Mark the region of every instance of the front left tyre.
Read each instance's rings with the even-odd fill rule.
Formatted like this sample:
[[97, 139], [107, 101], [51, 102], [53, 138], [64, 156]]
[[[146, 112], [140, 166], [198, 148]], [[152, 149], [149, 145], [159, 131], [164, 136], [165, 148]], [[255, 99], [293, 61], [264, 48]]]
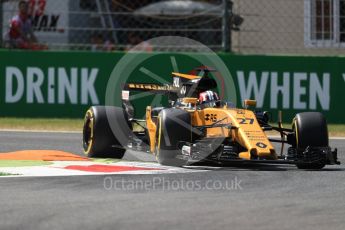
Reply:
[[86, 113], [84, 120], [83, 133], [83, 147], [84, 153], [90, 157], [100, 157], [115, 158], [120, 159], [123, 157], [126, 150], [123, 143], [120, 142], [118, 135], [114, 135], [113, 131], [111, 127], [110, 122], [115, 122], [115, 126], [119, 126], [117, 131], [121, 132], [122, 137], [129, 129], [128, 124], [125, 118], [125, 114], [122, 108], [119, 108], [111, 106], [92, 106]]

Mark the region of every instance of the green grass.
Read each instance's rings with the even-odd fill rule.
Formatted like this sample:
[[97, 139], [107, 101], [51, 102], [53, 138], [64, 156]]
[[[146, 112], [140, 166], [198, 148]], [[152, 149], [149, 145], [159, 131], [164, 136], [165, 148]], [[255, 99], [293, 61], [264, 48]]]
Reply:
[[[37, 130], [68, 131], [77, 131], [81, 132], [83, 125], [83, 119], [58, 119], [36, 118], [0, 118], [0, 129], [21, 130]], [[330, 136], [345, 136], [345, 124], [330, 124], [328, 125]], [[138, 131], [142, 128], [138, 125], [133, 124], [134, 129]], [[284, 127], [288, 128], [291, 127], [291, 124], [284, 124]]]
[[39, 161], [21, 160], [0, 160], [0, 168], [3, 167], [17, 167], [34, 166], [41, 166], [53, 164], [51, 162], [43, 161]]
[[14, 174], [4, 173], [0, 172], [0, 176], [9, 176]]
[[330, 135], [331, 136], [340, 136], [344, 137], [345, 135], [345, 125], [343, 124], [339, 125], [341, 124], [329, 124], [328, 127]]
[[29, 130], [43, 130], [66, 131], [80, 131], [81, 133], [83, 126], [83, 119], [57, 119], [35, 118], [0, 118], [0, 129], [6, 129]]

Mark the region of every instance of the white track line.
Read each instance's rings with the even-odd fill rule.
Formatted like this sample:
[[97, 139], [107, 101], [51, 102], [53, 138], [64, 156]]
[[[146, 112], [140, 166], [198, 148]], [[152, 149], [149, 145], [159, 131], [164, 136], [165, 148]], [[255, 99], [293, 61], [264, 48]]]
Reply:
[[331, 137], [328, 139], [333, 140], [345, 140], [345, 137]]

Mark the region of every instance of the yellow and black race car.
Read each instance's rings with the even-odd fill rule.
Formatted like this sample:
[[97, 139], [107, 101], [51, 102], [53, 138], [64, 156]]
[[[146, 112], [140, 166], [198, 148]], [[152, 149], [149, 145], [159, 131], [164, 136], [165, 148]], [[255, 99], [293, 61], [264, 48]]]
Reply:
[[[83, 147], [86, 154], [91, 157], [107, 157], [122, 158], [127, 148], [134, 145], [152, 152], [160, 164], [174, 166], [180, 166], [201, 163], [215, 163], [220, 165], [229, 162], [248, 163], [294, 164], [301, 169], [321, 169], [326, 165], [340, 164], [337, 159], [337, 150], [332, 151], [329, 145], [328, 131], [326, 120], [322, 114], [317, 112], [298, 113], [293, 120], [291, 128], [283, 128], [281, 124], [281, 118], [276, 127], [269, 125], [269, 113], [250, 110], [249, 108], [256, 105], [256, 100], [245, 100], [243, 108], [235, 108], [232, 103], [220, 100], [216, 92], [211, 91], [217, 87], [216, 81], [209, 76], [210, 68], [198, 69], [199, 75], [192, 75], [177, 73], [173, 73], [173, 83], [169, 85], [164, 85], [129, 83], [124, 86], [122, 108], [110, 106], [93, 106], [86, 113], [83, 131]], [[154, 108], [146, 106], [146, 120], [138, 120], [133, 118], [133, 109], [129, 100], [129, 93], [133, 91], [150, 91], [154, 93], [166, 94], [169, 98], [170, 106]], [[272, 139], [267, 136], [266, 131], [275, 131], [279, 133], [281, 138]], [[275, 149], [273, 142], [281, 143], [281, 149]], [[289, 145], [287, 152], [283, 153], [285, 143]], [[139, 131], [134, 127], [142, 127]]]

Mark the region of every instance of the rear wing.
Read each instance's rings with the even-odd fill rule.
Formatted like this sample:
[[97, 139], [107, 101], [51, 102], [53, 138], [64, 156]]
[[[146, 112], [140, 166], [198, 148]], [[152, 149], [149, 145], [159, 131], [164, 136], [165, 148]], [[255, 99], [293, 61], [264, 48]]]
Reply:
[[168, 95], [170, 101], [171, 100], [176, 100], [177, 96], [178, 93], [180, 88], [172, 85], [165, 85], [153, 84], [133, 83], [129, 83], [125, 84], [122, 90], [122, 100], [125, 101], [129, 101], [130, 99], [130, 92], [148, 92], [154, 94], [159, 94]]
[[[158, 84], [136, 83], [128, 83], [124, 84], [122, 94], [122, 99], [129, 101], [130, 92], [134, 91], [135, 92], [149, 92], [153, 94], [161, 94], [168, 95], [170, 100], [175, 100], [179, 97], [184, 97], [187, 91], [187, 87], [190, 87], [190, 84], [197, 84], [203, 77], [207, 77], [208, 73], [215, 70], [208, 68], [205, 67], [200, 69], [194, 69], [202, 76], [172, 72], [173, 82], [172, 84], [168, 84], [162, 85]], [[189, 86], [186, 86], [187, 83]]]
[[134, 83], [128, 83], [124, 85], [123, 90], [133, 91], [144, 92], [160, 93], [163, 94], [171, 92], [177, 91], [179, 88], [172, 85], [166, 85], [152, 84]]

